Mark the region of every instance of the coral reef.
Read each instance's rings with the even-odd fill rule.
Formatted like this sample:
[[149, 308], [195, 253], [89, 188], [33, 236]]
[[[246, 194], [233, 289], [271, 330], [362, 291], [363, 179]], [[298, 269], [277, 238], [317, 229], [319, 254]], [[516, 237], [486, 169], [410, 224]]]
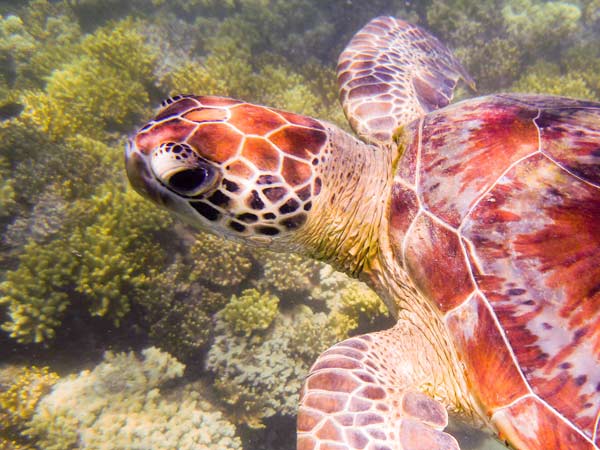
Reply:
[[216, 286], [227, 287], [234, 286], [239, 284], [248, 277], [252, 269], [252, 260], [249, 251], [239, 244], [208, 234], [203, 234], [191, 248], [190, 252], [194, 262], [194, 266], [190, 273], [190, 281], [201, 280]]
[[[32, 366], [28, 367], [20, 367], [6, 366], [0, 369], [0, 437], [11, 439], [14, 448], [20, 448], [27, 443], [22, 433], [28, 422], [34, 414], [37, 405], [43, 396], [49, 392], [51, 387], [59, 380], [59, 376], [47, 367]], [[0, 438], [0, 449], [3, 447]]]
[[314, 287], [319, 275], [319, 271], [323, 264], [294, 254], [280, 254], [267, 251], [259, 251], [257, 252], [262, 262], [262, 276], [256, 284], [260, 289], [274, 291], [287, 301], [292, 297], [296, 297], [305, 298]]
[[225, 319], [223, 312], [216, 314], [215, 341], [208, 354], [207, 368], [216, 375], [215, 387], [223, 400], [230, 405], [230, 409], [238, 422], [257, 428], [263, 427], [264, 420], [277, 414], [291, 416], [295, 414], [302, 381], [312, 363], [319, 353], [335, 342], [335, 338], [327, 327], [327, 316], [322, 313], [315, 313], [305, 305], [293, 309], [285, 314], [277, 315], [270, 327], [262, 332], [255, 332], [250, 336], [240, 335], [231, 322]]
[[534, 93], [543, 93], [553, 95], [561, 95], [584, 99], [592, 99], [596, 96], [591, 89], [587, 86], [586, 80], [580, 73], [574, 72], [561, 73], [560, 67], [552, 63], [540, 62], [533, 66], [514, 83], [511, 90], [515, 92]]
[[69, 304], [76, 302], [84, 305], [91, 314], [110, 318], [116, 325], [129, 310], [131, 298], [143, 297], [149, 288], [148, 275], [154, 267], [160, 267], [163, 257], [151, 238], [153, 234], [167, 228], [170, 222], [168, 216], [144, 203], [132, 190], [122, 191], [117, 187], [102, 184], [97, 194], [88, 199], [79, 200], [71, 206], [59, 236], [49, 243], [39, 244], [32, 239], [25, 245], [18, 268], [6, 273], [6, 281], [0, 284], [0, 304], [8, 304], [8, 319], [3, 325], [3, 329], [20, 342], [40, 342], [53, 337]]
[[[370, 290], [325, 266], [294, 255], [274, 255], [203, 234], [196, 236], [124, 187], [122, 152], [126, 136], [150, 114], [150, 108], [168, 95], [187, 93], [227, 95], [323, 118], [349, 129], [337, 99], [335, 61], [340, 50], [356, 30], [375, 15], [392, 14], [422, 24], [446, 41], [478, 82], [478, 94], [503, 90], [545, 93], [600, 99], [599, 1], [485, 0], [372, 1], [258, 0], [130, 0], [31, 0], [0, 5], [0, 314], [5, 341], [20, 351], [44, 351], [50, 364], [67, 339], [84, 346], [83, 328], [102, 351], [108, 347], [105, 339], [120, 328], [136, 337], [119, 343], [127, 349], [153, 344], [142, 359], [131, 353], [110, 353], [95, 369], [61, 379], [46, 398], [42, 396], [56, 379], [50, 370], [29, 366], [0, 388], [0, 420], [11, 429], [0, 436], [0, 448], [130, 448], [243, 448], [229, 419], [254, 428], [285, 422], [284, 438], [290, 441], [299, 387], [315, 357], [333, 343], [348, 336], [387, 325], [385, 307]], [[265, 434], [245, 429], [247, 450]], [[218, 400], [195, 392], [217, 391], [224, 413], [217, 411]], [[264, 442], [264, 448], [284, 449], [282, 442]], [[28, 437], [21, 434], [25, 422], [31, 419]], [[183, 366], [169, 355], [187, 364], [186, 378], [181, 377]], [[189, 380], [210, 379], [208, 387]], [[73, 361], [66, 371], [81, 370]], [[458, 99], [473, 95], [460, 90]]]
[[221, 319], [227, 323], [228, 328], [237, 334], [247, 337], [251, 336], [253, 332], [267, 329], [277, 315], [278, 311], [279, 298], [268, 293], [261, 293], [255, 289], [245, 289], [239, 296], [233, 295], [226, 306], [217, 314], [217, 320]]
[[142, 351], [140, 359], [133, 353], [106, 353], [103, 361], [91, 371], [83, 371], [77, 376], [68, 377], [57, 382], [50, 393], [40, 401], [26, 431], [28, 435], [37, 439], [38, 445], [47, 450], [62, 450], [75, 447], [82, 449], [174, 449], [211, 449], [236, 450], [242, 448], [234, 427], [220, 413], [200, 398], [198, 393], [186, 388], [164, 387], [166, 382], [179, 379], [183, 375], [184, 365], [168, 354], [152, 347]]
[[146, 44], [142, 35], [136, 31], [136, 24], [130, 20], [124, 20], [100, 29], [80, 43], [80, 56], [60, 69], [53, 72], [49, 78], [44, 91], [37, 90], [26, 92], [22, 99], [25, 109], [24, 118], [29, 119], [38, 126], [53, 140], [57, 140], [80, 133], [93, 138], [103, 138], [111, 131], [122, 130], [120, 124], [133, 122], [149, 111], [149, 98], [146, 88], [152, 81], [152, 72], [156, 57], [152, 48]]

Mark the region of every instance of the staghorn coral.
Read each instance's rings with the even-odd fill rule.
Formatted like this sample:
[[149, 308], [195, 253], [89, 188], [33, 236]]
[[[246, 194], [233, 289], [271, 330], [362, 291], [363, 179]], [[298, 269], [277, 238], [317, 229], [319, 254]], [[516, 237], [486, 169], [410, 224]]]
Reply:
[[202, 280], [216, 286], [227, 287], [235, 286], [239, 284], [248, 277], [252, 269], [253, 265], [252, 259], [249, 251], [243, 245], [234, 243], [219, 237], [207, 234], [202, 234], [189, 251], [193, 259], [194, 266], [190, 273], [190, 281]]
[[144, 321], [148, 323], [148, 332], [151, 343], [174, 356], [183, 362], [196, 358], [200, 350], [205, 348], [209, 343], [213, 327], [210, 314], [220, 309], [227, 303], [228, 297], [222, 293], [213, 291], [200, 284], [189, 281], [189, 266], [184, 263], [181, 256], [177, 255], [174, 262], [151, 278], [150, 282], [153, 287], [152, 294], [144, 297], [139, 304], [144, 309]]
[[372, 322], [377, 318], [387, 314], [387, 308], [380, 298], [370, 289], [363, 283], [353, 280], [352, 279], [338, 295], [338, 299], [332, 309], [329, 319], [329, 326], [339, 340], [345, 339], [350, 333], [358, 328], [362, 317]]
[[138, 358], [134, 353], [106, 353], [102, 362], [92, 370], [60, 380], [38, 405], [26, 433], [37, 440], [38, 445], [47, 450], [62, 450], [76, 446], [80, 449], [165, 449], [189, 449], [208, 450], [212, 448], [227, 450], [241, 449], [241, 444], [235, 433], [235, 428], [212, 406], [189, 388], [163, 388], [166, 382], [180, 378], [183, 374], [184, 365], [168, 354], [152, 347], [142, 351], [142, 357]]
[[271, 324], [278, 312], [279, 298], [268, 293], [261, 293], [255, 289], [245, 289], [239, 296], [233, 295], [227, 305], [217, 315], [218, 318], [226, 322], [228, 326], [234, 333], [248, 337], [256, 331], [266, 330]]
[[18, 267], [6, 274], [6, 280], [0, 286], [0, 304], [8, 304], [8, 319], [3, 325], [3, 329], [19, 342], [40, 342], [53, 337], [67, 309], [74, 302], [81, 304], [93, 315], [104, 316], [118, 324], [121, 318], [129, 311], [131, 298], [143, 298], [151, 287], [148, 282], [148, 273], [152, 274], [152, 268], [160, 267], [163, 257], [160, 249], [151, 243], [152, 233], [165, 229], [171, 221], [165, 213], [148, 207], [132, 190], [121, 191], [113, 186], [101, 185], [96, 195], [88, 199], [79, 200], [70, 206], [65, 223], [59, 235], [49, 243], [39, 244], [31, 239], [20, 258]]
[[289, 313], [278, 315], [268, 329], [248, 337], [239, 334], [220, 312], [216, 317], [215, 341], [208, 354], [207, 367], [216, 376], [215, 387], [223, 400], [228, 404], [237, 422], [242, 423], [254, 428], [262, 428], [264, 420], [277, 414], [292, 416], [296, 413], [299, 392], [302, 382], [310, 366], [319, 353], [334, 342], [332, 334], [328, 332], [326, 325], [327, 317], [322, 313], [313, 313], [311, 309], [305, 306], [293, 308]]

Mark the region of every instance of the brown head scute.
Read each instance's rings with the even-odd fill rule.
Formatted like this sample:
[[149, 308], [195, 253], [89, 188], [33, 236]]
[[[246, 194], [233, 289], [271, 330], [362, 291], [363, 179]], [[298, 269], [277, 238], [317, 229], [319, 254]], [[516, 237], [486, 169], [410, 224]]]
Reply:
[[[136, 187], [141, 193], [158, 191], [172, 199], [168, 206], [204, 228], [232, 237], [260, 235], [267, 236], [284, 236], [301, 227], [306, 221], [314, 197], [320, 194], [321, 183], [318, 173], [321, 155], [327, 146], [328, 138], [325, 128], [319, 121], [302, 116], [226, 98], [210, 97], [176, 96], [165, 101], [156, 118], [139, 131], [128, 154], [127, 159], [137, 158], [143, 168], [130, 164], [130, 178], [138, 180]], [[145, 170], [146, 176], [139, 182], [136, 171]]]

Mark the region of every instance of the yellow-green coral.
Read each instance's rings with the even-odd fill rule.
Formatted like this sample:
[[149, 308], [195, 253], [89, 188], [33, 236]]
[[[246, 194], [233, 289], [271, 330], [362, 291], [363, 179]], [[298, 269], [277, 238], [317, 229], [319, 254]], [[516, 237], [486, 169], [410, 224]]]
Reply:
[[191, 248], [190, 252], [194, 262], [194, 266], [190, 274], [190, 281], [201, 280], [218, 286], [227, 287], [237, 285], [247, 278], [251, 271], [253, 263], [248, 250], [243, 246], [209, 234], [202, 234]]
[[59, 381], [52, 390], [39, 404], [26, 432], [45, 450], [62, 450], [76, 447], [81, 450], [102, 448], [107, 450], [132, 449], [153, 449], [208, 450], [212, 448], [227, 450], [241, 450], [241, 442], [235, 434], [235, 428], [212, 406], [199, 398], [198, 393], [186, 388], [164, 388], [164, 384], [182, 377], [185, 366], [169, 355], [155, 348], [149, 348], [142, 351], [142, 358], [138, 358], [134, 353], [106, 353], [103, 361], [91, 371], [83, 371], [77, 376], [71, 376]]
[[550, 63], [540, 62], [536, 64], [517, 81], [510, 89], [516, 92], [560, 95], [585, 99], [593, 99], [594, 95], [582, 76], [576, 72], [573, 73], [569, 72], [565, 74], [561, 73], [559, 67]]
[[357, 328], [361, 322], [361, 319], [366, 322], [370, 322], [387, 314], [387, 308], [381, 299], [369, 288], [363, 283], [353, 280], [349, 280], [339, 293], [329, 301], [332, 311], [329, 317], [329, 322], [328, 326], [332, 329], [338, 340], [346, 339], [351, 332]]
[[327, 317], [321, 313], [315, 314], [307, 307], [303, 306], [294, 308], [284, 314], [279, 314], [266, 332], [248, 337], [239, 335], [221, 315], [217, 315], [217, 322], [215, 328], [215, 341], [208, 354], [207, 366], [216, 376], [215, 386], [221, 398], [231, 406], [231, 411], [236, 421], [254, 428], [264, 427], [264, 420], [275, 415], [293, 416], [296, 412], [300, 388], [310, 366], [321, 351], [334, 343], [333, 336], [326, 327]]
[[255, 289], [246, 289], [239, 295], [233, 295], [227, 305], [218, 314], [229, 326], [235, 333], [247, 336], [250, 336], [253, 332], [267, 329], [270, 325], [278, 312], [279, 298], [267, 292], [262, 293]]
[[148, 111], [149, 103], [147, 85], [150, 81], [156, 58], [152, 48], [145, 44], [143, 36], [137, 31], [135, 23], [130, 20], [125, 20], [101, 29], [82, 42], [79, 56], [59, 70], [55, 70], [49, 78], [45, 90], [30, 91], [24, 94], [22, 101], [25, 107], [24, 118], [31, 120], [53, 139], [57, 140], [79, 133], [95, 138], [105, 138], [108, 131], [123, 129], [123, 123], [130, 123]]
[[167, 227], [170, 222], [166, 214], [146, 204], [131, 190], [124, 192], [112, 186], [103, 185], [92, 198], [75, 202], [67, 214], [71, 217], [64, 226], [63, 234], [47, 244], [40, 244], [30, 240], [21, 256], [19, 266], [6, 274], [6, 280], [0, 286], [0, 303], [8, 304], [8, 319], [2, 326], [14, 338], [20, 342], [40, 342], [53, 337], [65, 311], [73, 301], [82, 302], [92, 315], [106, 316], [116, 324], [129, 311], [131, 298], [144, 297], [148, 288], [148, 274], [152, 274], [152, 268], [161, 266], [161, 249], [151, 242], [151, 234]]
[[5, 430], [9, 428], [16, 430], [22, 429], [28, 420], [33, 416], [36, 407], [41, 398], [48, 393], [50, 389], [58, 380], [59, 376], [47, 367], [30, 366], [21, 368], [14, 376], [12, 383], [5, 389], [0, 389], [0, 430]]
[[581, 28], [581, 10], [577, 5], [559, 1], [552, 1], [544, 2], [536, 0], [508, 0], [501, 12], [506, 24], [508, 33], [524, 47], [533, 48], [545, 48], [555, 46], [573, 36], [576, 31]]
[[261, 257], [263, 274], [262, 278], [257, 282], [257, 286], [264, 290], [272, 290], [286, 296], [292, 295], [305, 294], [313, 288], [318, 278], [318, 272], [323, 264], [317, 262], [295, 254], [283, 254], [266, 251], [259, 251], [258, 253]]

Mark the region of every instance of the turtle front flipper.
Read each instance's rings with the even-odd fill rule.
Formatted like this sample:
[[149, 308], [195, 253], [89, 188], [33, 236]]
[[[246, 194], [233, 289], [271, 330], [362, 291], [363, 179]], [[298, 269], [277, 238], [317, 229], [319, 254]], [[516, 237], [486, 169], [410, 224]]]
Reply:
[[393, 17], [379, 17], [372, 20], [355, 35], [339, 57], [337, 72], [341, 103], [349, 122], [360, 137], [367, 141], [380, 144], [389, 143], [395, 129], [431, 111], [448, 105], [460, 77], [473, 89], [475, 83], [451, 52], [436, 38], [421, 28]]
[[422, 336], [408, 323], [401, 320], [397, 325], [388, 330], [351, 338], [335, 345], [323, 353], [313, 366], [302, 390], [298, 418], [298, 450], [356, 450], [360, 449], [401, 450], [458, 450], [459, 446], [454, 437], [442, 431], [448, 423], [448, 414], [443, 404], [420, 392], [417, 387], [431, 383], [432, 368], [427, 364], [431, 347], [423, 341], [424, 346], [412, 346], [421, 342]]

